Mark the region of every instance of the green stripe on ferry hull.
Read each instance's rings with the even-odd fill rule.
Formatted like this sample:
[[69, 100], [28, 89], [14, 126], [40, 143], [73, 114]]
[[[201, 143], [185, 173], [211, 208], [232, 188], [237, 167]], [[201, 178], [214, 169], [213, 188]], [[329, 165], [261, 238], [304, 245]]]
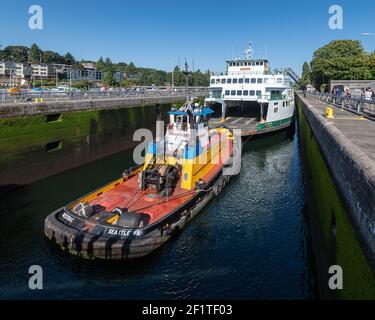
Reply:
[[291, 122], [292, 118], [293, 117], [289, 117], [289, 118], [279, 120], [271, 122], [259, 123], [256, 128], [256, 131], [262, 131], [269, 128], [273, 128], [277, 127], [282, 126]]

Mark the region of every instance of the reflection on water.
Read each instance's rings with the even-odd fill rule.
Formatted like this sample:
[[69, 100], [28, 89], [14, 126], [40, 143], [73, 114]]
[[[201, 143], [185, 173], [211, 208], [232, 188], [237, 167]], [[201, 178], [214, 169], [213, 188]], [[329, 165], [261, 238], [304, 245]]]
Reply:
[[[178, 299], [189, 298], [245, 298], [258, 299], [297, 298], [304, 299], [314, 298], [315, 293], [311, 259], [308, 244], [308, 231], [301, 163], [298, 152], [298, 137], [291, 137], [285, 132], [249, 142], [244, 149], [241, 174], [233, 178], [219, 198], [213, 200], [183, 231], [157, 251], [142, 260], [124, 263], [83, 261], [62, 252], [43, 239], [43, 221], [48, 213], [116, 177], [132, 163], [132, 152], [124, 152], [44, 180], [8, 194], [6, 200], [0, 201], [0, 225], [2, 237], [0, 244], [1, 259], [0, 263], [1, 271], [0, 278], [1, 298], [97, 298], [101, 299], [158, 298]], [[34, 264], [42, 265], [44, 272], [44, 290], [32, 291], [28, 289], [28, 267]]]

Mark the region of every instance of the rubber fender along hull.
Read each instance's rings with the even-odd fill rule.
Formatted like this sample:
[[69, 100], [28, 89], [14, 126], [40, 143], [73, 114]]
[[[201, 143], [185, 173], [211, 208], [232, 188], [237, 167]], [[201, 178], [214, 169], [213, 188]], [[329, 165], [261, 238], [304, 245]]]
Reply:
[[[190, 220], [202, 210], [213, 197], [218, 195], [232, 177], [221, 175], [214, 180], [210, 187], [209, 191], [197, 193], [190, 201], [171, 214], [168, 219], [158, 222], [142, 234], [140, 235], [131, 234], [123, 237], [119, 237], [115, 234], [110, 235], [102, 232], [93, 233], [84, 228], [80, 230], [66, 224], [61, 221], [60, 216], [66, 212], [66, 208], [62, 208], [52, 213], [46, 218], [44, 228], [44, 233], [47, 238], [58, 245], [65, 251], [83, 258], [90, 259], [119, 260], [129, 260], [143, 257], [154, 251], [172, 237], [175, 232], [184, 228]], [[119, 228], [113, 228], [115, 230], [122, 230]], [[106, 229], [112, 229], [112, 228], [107, 226]]]

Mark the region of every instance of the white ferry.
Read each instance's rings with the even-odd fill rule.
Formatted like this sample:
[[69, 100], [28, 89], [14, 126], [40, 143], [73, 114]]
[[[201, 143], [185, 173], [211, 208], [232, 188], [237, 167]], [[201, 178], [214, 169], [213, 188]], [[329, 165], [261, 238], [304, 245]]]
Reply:
[[282, 129], [290, 126], [293, 118], [295, 108], [293, 90], [291, 87], [291, 80], [288, 74], [282, 70], [277, 70], [271, 71], [269, 61], [265, 59], [252, 59], [252, 51], [251, 42], [245, 52], [245, 57], [227, 61], [227, 69], [226, 74], [211, 76], [209, 92], [206, 102], [215, 110], [219, 117], [211, 118], [210, 123], [212, 127], [224, 125], [231, 129], [241, 129], [242, 136], [249, 136], [261, 134]]

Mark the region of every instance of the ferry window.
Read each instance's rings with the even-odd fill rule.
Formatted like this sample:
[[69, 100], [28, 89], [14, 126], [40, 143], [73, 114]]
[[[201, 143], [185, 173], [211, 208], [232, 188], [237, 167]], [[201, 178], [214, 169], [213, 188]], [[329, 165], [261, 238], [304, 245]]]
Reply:
[[278, 108], [274, 108], [274, 113], [277, 113], [278, 112]]
[[230, 93], [229, 89], [228, 91], [227, 89], [225, 92], [225, 95], [229, 95]]
[[237, 78], [233, 78], [233, 82], [234, 84], [237, 83], [238, 79]]
[[259, 66], [259, 62], [256, 62], [256, 65]]
[[219, 84], [220, 83], [220, 79], [216, 79], [216, 83]]
[[262, 78], [258, 78], [257, 81], [258, 84], [260, 84], [264, 81], [263, 80]]
[[226, 79], [224, 77], [222, 80], [221, 78], [221, 83], [224, 84], [226, 83]]
[[232, 81], [232, 79], [230, 78], [227, 79], [227, 84], [230, 84]]
[[251, 78], [251, 83], [256, 83], [256, 79], [255, 78]]
[[250, 96], [254, 96], [255, 94], [255, 90], [250, 90]]
[[264, 82], [265, 84], [269, 83], [269, 78], [264, 78]]
[[245, 62], [244, 65], [247, 66], [248, 64], [249, 63]]
[[260, 65], [263, 66], [263, 62], [260, 62]]
[[275, 101], [274, 106], [278, 106], [278, 104], [280, 103], [276, 102]]
[[243, 83], [243, 78], [240, 78], [238, 82], [241, 84]]
[[236, 93], [236, 91], [235, 90], [231, 90], [231, 95], [233, 95], [233, 97]]
[[263, 93], [259, 90], [257, 90], [256, 93], [257, 96], [259, 96]]
[[211, 79], [211, 84], [214, 84], [215, 83], [215, 79]]
[[242, 90], [237, 90], [237, 95], [240, 96], [242, 95]]
[[277, 83], [282, 83], [282, 78], [277, 78]]
[[245, 78], [245, 83], [250, 83], [250, 79], [249, 78]]
[[249, 91], [248, 90], [244, 90], [243, 93], [244, 96], [248, 96]]

